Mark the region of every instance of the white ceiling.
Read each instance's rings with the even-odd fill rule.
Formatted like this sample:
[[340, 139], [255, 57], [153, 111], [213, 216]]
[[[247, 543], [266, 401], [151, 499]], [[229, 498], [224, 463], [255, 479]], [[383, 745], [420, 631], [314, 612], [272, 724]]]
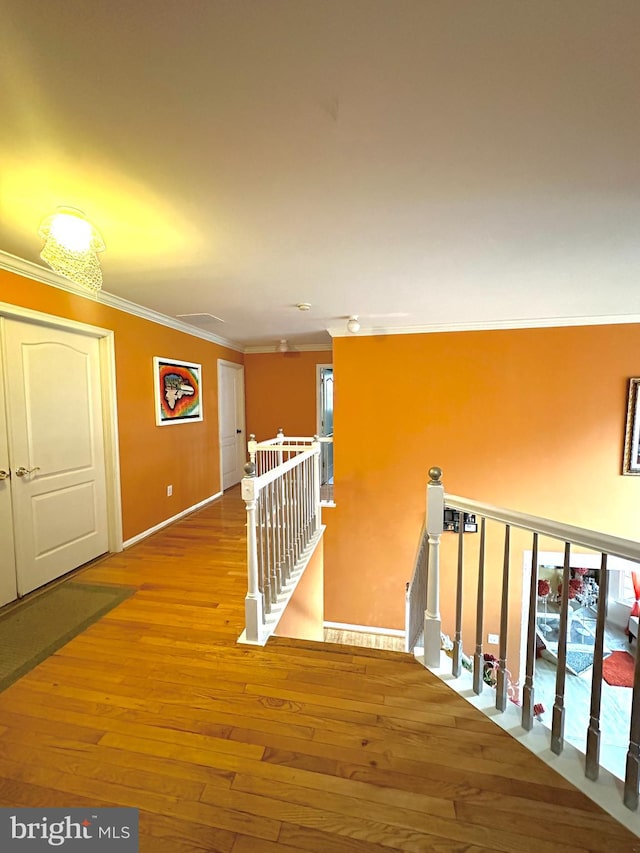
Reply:
[[[640, 315], [640, 108], [640, 1], [625, 0], [207, 0], [0, 0], [0, 249], [37, 262], [39, 221], [59, 204], [80, 207], [101, 231], [108, 248], [102, 256], [105, 290], [169, 315], [208, 312], [226, 320], [204, 328], [244, 345], [274, 344], [283, 337], [298, 345], [328, 341], [327, 327], [344, 328], [349, 314], [360, 314], [362, 326], [387, 330], [426, 325], [513, 324], [552, 318]], [[302, 300], [314, 306], [304, 315], [294, 307]]]

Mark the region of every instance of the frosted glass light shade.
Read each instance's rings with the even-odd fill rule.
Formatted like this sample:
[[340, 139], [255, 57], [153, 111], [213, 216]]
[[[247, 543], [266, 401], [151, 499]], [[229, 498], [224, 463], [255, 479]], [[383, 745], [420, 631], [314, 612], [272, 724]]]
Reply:
[[50, 215], [43, 220], [38, 233], [46, 242], [39, 256], [54, 270], [69, 279], [96, 292], [102, 287], [102, 273], [98, 257], [98, 253], [104, 250], [105, 246], [100, 234], [81, 212], [71, 208], [59, 208], [55, 213]]

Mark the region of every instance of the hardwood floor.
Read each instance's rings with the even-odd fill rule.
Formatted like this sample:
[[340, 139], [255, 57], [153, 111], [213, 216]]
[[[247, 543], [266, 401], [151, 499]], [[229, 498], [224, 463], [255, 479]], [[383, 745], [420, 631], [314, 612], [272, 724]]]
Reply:
[[27, 806], [120, 805], [140, 808], [141, 851], [157, 853], [368, 853], [386, 850], [484, 853], [574, 851], [630, 852], [640, 850], [639, 840], [410, 657], [397, 652], [273, 638], [264, 649], [235, 644], [243, 626], [245, 579], [243, 505], [236, 489], [216, 503], [129, 549], [85, 570], [76, 580], [133, 585], [136, 593], [0, 695], [0, 805]]

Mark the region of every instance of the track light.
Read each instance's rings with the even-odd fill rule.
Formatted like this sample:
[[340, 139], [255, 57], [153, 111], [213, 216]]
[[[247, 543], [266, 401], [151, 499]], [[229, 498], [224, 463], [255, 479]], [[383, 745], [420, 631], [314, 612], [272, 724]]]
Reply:
[[357, 333], [360, 329], [360, 324], [357, 315], [352, 315], [349, 319], [347, 323], [347, 330], [352, 333]]

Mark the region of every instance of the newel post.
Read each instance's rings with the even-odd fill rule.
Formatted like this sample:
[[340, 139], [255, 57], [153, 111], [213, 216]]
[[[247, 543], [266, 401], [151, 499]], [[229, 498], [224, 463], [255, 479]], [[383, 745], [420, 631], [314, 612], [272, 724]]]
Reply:
[[427, 486], [427, 527], [429, 554], [427, 585], [427, 602], [424, 625], [424, 661], [426, 666], [440, 667], [441, 633], [441, 620], [439, 608], [439, 568], [440, 538], [443, 531], [444, 513], [444, 488], [441, 481], [442, 471], [439, 467], [431, 467], [429, 471], [430, 480]]
[[247, 520], [247, 560], [248, 588], [245, 600], [245, 618], [246, 638], [248, 642], [260, 642], [260, 636], [263, 619], [263, 594], [260, 589], [259, 579], [257, 545], [256, 524], [256, 507], [258, 495], [255, 473], [256, 469], [255, 464], [249, 462], [244, 466], [245, 474], [241, 482], [242, 497], [246, 504]]

